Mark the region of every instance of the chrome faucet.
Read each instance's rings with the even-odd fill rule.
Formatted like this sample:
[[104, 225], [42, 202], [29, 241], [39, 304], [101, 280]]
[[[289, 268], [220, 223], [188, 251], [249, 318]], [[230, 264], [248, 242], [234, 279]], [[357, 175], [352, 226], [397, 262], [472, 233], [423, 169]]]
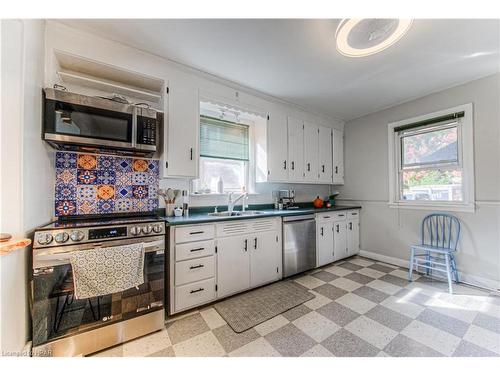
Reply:
[[243, 211], [245, 211], [245, 199], [247, 199], [248, 195], [246, 192], [233, 199], [233, 192], [230, 192], [228, 195], [228, 211], [231, 215], [233, 211], [235, 204], [241, 199], [245, 197], [245, 198], [243, 201]]

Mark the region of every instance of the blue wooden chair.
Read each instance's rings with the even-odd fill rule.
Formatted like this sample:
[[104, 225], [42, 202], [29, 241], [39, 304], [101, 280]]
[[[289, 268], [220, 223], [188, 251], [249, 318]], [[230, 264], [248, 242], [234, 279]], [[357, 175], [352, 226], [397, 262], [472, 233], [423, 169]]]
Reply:
[[454, 253], [455, 255], [460, 233], [460, 222], [455, 216], [447, 214], [435, 213], [427, 216], [423, 219], [421, 227], [421, 243], [418, 245], [412, 245], [409, 268], [409, 280], [412, 281], [412, 274], [414, 266], [424, 268], [429, 276], [432, 270], [438, 271], [446, 274], [448, 282], [449, 293], [452, 293], [452, 276], [458, 284], [459, 280]]

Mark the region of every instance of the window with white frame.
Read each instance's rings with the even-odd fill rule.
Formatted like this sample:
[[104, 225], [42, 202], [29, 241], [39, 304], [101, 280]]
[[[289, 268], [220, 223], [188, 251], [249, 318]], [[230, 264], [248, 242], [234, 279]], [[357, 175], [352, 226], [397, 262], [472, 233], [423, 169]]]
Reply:
[[474, 209], [474, 196], [472, 122], [472, 105], [466, 105], [403, 121], [397, 123], [389, 124], [389, 137], [391, 157], [390, 166], [391, 173], [390, 204], [397, 206], [404, 206], [414, 208], [422, 208], [460, 210], [468, 211]]
[[222, 180], [223, 188], [223, 193], [232, 192], [237, 192], [247, 188], [249, 184], [250, 142], [250, 129], [249, 125], [239, 123], [206, 116], [200, 116], [200, 161], [199, 178], [195, 183], [195, 191], [199, 193], [214, 193], [218, 191], [219, 180]]

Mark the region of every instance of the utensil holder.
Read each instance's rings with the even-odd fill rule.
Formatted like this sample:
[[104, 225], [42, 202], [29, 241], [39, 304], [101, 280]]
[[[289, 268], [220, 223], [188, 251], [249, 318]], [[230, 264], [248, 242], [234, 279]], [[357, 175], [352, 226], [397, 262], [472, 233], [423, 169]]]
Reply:
[[174, 216], [174, 212], [175, 204], [173, 203], [169, 203], [167, 204], [166, 205], [166, 215], [172, 217], [170, 216]]

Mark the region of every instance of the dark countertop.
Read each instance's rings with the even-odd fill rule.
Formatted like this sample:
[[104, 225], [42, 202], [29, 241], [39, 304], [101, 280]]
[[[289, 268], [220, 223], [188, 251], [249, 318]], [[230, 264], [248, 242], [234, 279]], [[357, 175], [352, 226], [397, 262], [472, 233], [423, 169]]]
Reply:
[[262, 212], [263, 214], [246, 216], [231, 216], [227, 217], [213, 216], [208, 215], [208, 212], [194, 212], [189, 214], [189, 216], [173, 217], [164, 217], [166, 224], [171, 226], [189, 224], [193, 224], [215, 222], [234, 220], [256, 219], [266, 217], [270, 217], [281, 216], [279, 217], [312, 214], [324, 212], [349, 210], [352, 209], [361, 209], [361, 206], [333, 206], [330, 208], [324, 208], [318, 209], [311, 207], [302, 207], [297, 209], [287, 210], [264, 209], [252, 208], [248, 210], [257, 210]]

